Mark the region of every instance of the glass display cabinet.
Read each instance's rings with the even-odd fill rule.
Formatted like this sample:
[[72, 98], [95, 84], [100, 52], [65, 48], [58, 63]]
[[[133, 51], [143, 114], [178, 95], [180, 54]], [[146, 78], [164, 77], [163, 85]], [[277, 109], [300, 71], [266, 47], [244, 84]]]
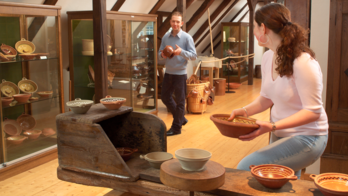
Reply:
[[[240, 56], [249, 54], [249, 23], [237, 22], [228, 22], [226, 23], [221, 23], [222, 32], [221, 34], [222, 50], [223, 58], [230, 56]], [[241, 63], [235, 63], [244, 60], [241, 58], [230, 58], [223, 61], [222, 71], [220, 71], [221, 77], [228, 79], [231, 82], [235, 82], [240, 83], [246, 81], [248, 78], [248, 60]]]
[[127, 100], [124, 105], [132, 107], [134, 111], [156, 113], [157, 109], [157, 55], [156, 51], [157, 41], [157, 31], [156, 27], [157, 15], [127, 13], [108, 11], [106, 15], [107, 21], [108, 61], [108, 78], [104, 81], [95, 81], [94, 70], [94, 54], [93, 31], [93, 11], [78, 11], [74, 12], [68, 12], [69, 30], [69, 48], [71, 91], [71, 99], [78, 98], [99, 101], [95, 100], [95, 83], [100, 82], [107, 83], [108, 87], [106, 94], [115, 97], [123, 97]]
[[64, 112], [63, 88], [62, 77], [60, 23], [60, 7], [0, 2], [0, 69], [1, 95], [2, 103], [0, 106], [0, 124], [1, 130], [0, 134], [1, 138], [0, 143], [0, 158], [1, 168], [14, 165], [20, 161], [36, 160], [49, 152], [56, 152], [57, 137], [56, 134], [56, 124], [55, 119], [58, 114]]

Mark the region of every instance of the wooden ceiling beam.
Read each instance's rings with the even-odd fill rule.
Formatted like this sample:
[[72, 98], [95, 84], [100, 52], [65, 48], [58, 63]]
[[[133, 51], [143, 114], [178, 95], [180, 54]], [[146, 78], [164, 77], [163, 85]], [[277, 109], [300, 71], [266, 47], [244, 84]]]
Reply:
[[247, 7], [247, 2], [235, 15], [230, 21], [231, 22], [233, 22], [239, 15], [239, 13], [240, 15], [242, 11]]
[[[177, 11], [181, 12], [182, 14], [182, 21], [186, 21], [186, 0], [177, 0]], [[182, 30], [186, 32], [186, 22], [184, 22], [181, 28], [182, 28]]]
[[249, 12], [249, 9], [239, 20], [238, 22], [241, 22]]
[[[230, 11], [237, 3], [240, 0], [235, 0], [225, 11], [214, 24], [213, 23], [212, 30], [213, 30], [220, 22]], [[201, 39], [195, 44], [197, 48], [203, 40], [209, 35], [209, 31], [205, 33], [201, 38]]]
[[199, 8], [193, 15], [189, 21], [187, 23], [186, 28], [186, 32], [189, 32], [190, 30], [202, 16], [204, 14], [214, 1], [215, 0], [205, 0], [201, 6]]
[[113, 7], [112, 6], [111, 11], [119, 11], [119, 10], [126, 0], [117, 0]]

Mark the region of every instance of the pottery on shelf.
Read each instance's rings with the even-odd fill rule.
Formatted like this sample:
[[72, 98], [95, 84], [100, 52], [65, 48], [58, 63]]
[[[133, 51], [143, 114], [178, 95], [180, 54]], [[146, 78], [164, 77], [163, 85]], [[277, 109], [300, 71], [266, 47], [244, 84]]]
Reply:
[[25, 60], [33, 60], [38, 56], [36, 54], [24, 53], [23, 54], [19, 54], [19, 56]]
[[28, 102], [28, 101], [32, 94], [14, 94], [13, 97], [16, 101], [20, 103], [24, 103]]
[[42, 131], [42, 135], [46, 137], [48, 137], [53, 135], [57, 132], [51, 128], [44, 128]]
[[10, 144], [18, 145], [22, 143], [25, 139], [28, 139], [28, 137], [19, 135], [15, 136], [11, 136], [6, 138], [7, 142]]
[[43, 98], [47, 98], [51, 96], [53, 93], [53, 91], [41, 91], [37, 92], [38, 95]]
[[1, 91], [3, 95], [7, 97], [11, 97], [15, 94], [19, 94], [20, 91], [17, 85], [11, 82], [7, 81], [4, 79], [3, 78], [0, 88], [1, 86]]
[[230, 87], [228, 88], [232, 89], [237, 89], [238, 88], [243, 84], [239, 83], [226, 83], [226, 88]]
[[27, 39], [22, 38], [20, 41], [16, 42], [15, 47], [18, 52], [22, 54], [24, 53], [29, 54], [33, 53], [35, 50], [35, 46], [32, 42], [25, 40]]
[[152, 152], [145, 155], [140, 155], [140, 158], [143, 159], [144, 159], [149, 162], [149, 163], [153, 168], [160, 169], [161, 164], [164, 162], [169, 160], [173, 158], [173, 155], [169, 153], [165, 152]]
[[163, 49], [163, 53], [165, 57], [166, 56], [168, 58], [172, 58], [174, 55], [174, 48], [172, 46], [168, 45]]
[[6, 57], [3, 53], [0, 52], [0, 60], [5, 62], [10, 60], [10, 59]]
[[118, 97], [112, 97], [109, 95], [108, 94], [105, 98], [101, 99], [100, 98], [100, 103], [102, 103], [106, 108], [111, 110], [115, 110], [119, 109], [122, 105], [122, 104], [126, 102], [126, 98]]
[[3, 106], [9, 106], [11, 102], [12, 102], [14, 98], [12, 97], [1, 97], [2, 105]]
[[219, 130], [221, 134], [228, 137], [239, 138], [239, 136], [248, 134], [249, 133], [259, 128], [259, 124], [256, 124], [256, 119], [248, 118], [241, 116], [236, 116], [233, 120], [229, 121], [227, 120], [230, 116], [230, 114], [214, 114], [210, 116], [210, 118], [214, 123]]
[[36, 121], [34, 117], [28, 114], [24, 114], [20, 115], [17, 119], [17, 121], [22, 130], [29, 130], [34, 128], [36, 124]]
[[319, 190], [326, 196], [339, 196], [348, 195], [348, 183], [347, 185], [348, 180], [348, 176], [347, 174], [337, 173], [323, 173], [319, 175], [313, 175], [315, 174], [310, 175], [310, 178], [314, 180], [314, 183]]
[[41, 135], [42, 131], [40, 130], [28, 130], [22, 133], [24, 134], [22, 135], [26, 135], [29, 139], [34, 140], [32, 139], [36, 139]]
[[252, 174], [259, 183], [268, 188], [274, 189], [278, 189], [280, 188], [286, 183], [290, 180], [297, 180], [297, 176], [294, 175], [294, 171], [290, 168], [285, 166], [273, 164], [266, 164], [262, 165], [254, 166], [256, 165], [250, 165], [250, 169]]
[[123, 159], [125, 161], [129, 160], [130, 159], [132, 154], [138, 151], [138, 149], [134, 148], [123, 147], [120, 147], [116, 148], [116, 149]]
[[21, 81], [18, 82], [18, 86], [20, 90], [24, 93], [34, 93], [38, 90], [38, 86], [34, 81], [30, 80], [26, 79], [28, 78], [23, 77]]
[[4, 118], [3, 125], [3, 129], [5, 133], [11, 136], [13, 136], [20, 135], [22, 131], [21, 127], [20, 127], [18, 122], [16, 120]]
[[0, 47], [1, 51], [6, 55], [12, 55], [16, 56], [17, 55], [17, 51], [12, 47], [8, 45], [4, 44], [3, 43]]
[[91, 100], [83, 100], [79, 98], [77, 98], [73, 101], [70, 101], [65, 104], [76, 114], [83, 114], [87, 113], [87, 112], [93, 104], [94, 102]]
[[176, 157], [179, 161], [183, 169], [189, 171], [199, 171], [204, 170], [205, 166], [204, 168], [205, 165], [211, 157], [212, 155], [210, 152], [202, 149], [192, 148], [184, 148], [176, 151], [175, 154]]

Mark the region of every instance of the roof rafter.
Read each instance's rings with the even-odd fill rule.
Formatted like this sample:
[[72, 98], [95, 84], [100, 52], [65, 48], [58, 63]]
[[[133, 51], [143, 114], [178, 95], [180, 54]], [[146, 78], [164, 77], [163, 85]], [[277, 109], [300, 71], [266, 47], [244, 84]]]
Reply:
[[199, 8], [193, 15], [189, 21], [187, 22], [186, 27], [186, 32], [190, 31], [190, 30], [196, 23], [211, 5], [214, 1], [215, 0], [205, 0], [201, 6]]
[[117, 0], [113, 7], [112, 6], [111, 11], [119, 11], [119, 10], [126, 0]]

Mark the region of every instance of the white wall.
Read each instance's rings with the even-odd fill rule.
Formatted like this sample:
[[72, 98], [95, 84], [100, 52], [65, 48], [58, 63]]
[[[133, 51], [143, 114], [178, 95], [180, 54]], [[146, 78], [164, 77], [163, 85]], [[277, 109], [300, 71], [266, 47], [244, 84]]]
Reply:
[[[330, 4], [330, 0], [322, 0], [320, 1], [316, 0], [312, 0], [311, 17], [311, 25], [310, 46], [316, 54], [316, 58], [319, 63], [320, 64], [323, 76], [323, 89], [322, 98], [325, 109], [327, 82], [328, 58], [328, 54], [329, 32], [329, 24]], [[320, 159], [312, 165], [307, 168], [306, 173], [315, 174], [319, 174], [320, 170]]]

